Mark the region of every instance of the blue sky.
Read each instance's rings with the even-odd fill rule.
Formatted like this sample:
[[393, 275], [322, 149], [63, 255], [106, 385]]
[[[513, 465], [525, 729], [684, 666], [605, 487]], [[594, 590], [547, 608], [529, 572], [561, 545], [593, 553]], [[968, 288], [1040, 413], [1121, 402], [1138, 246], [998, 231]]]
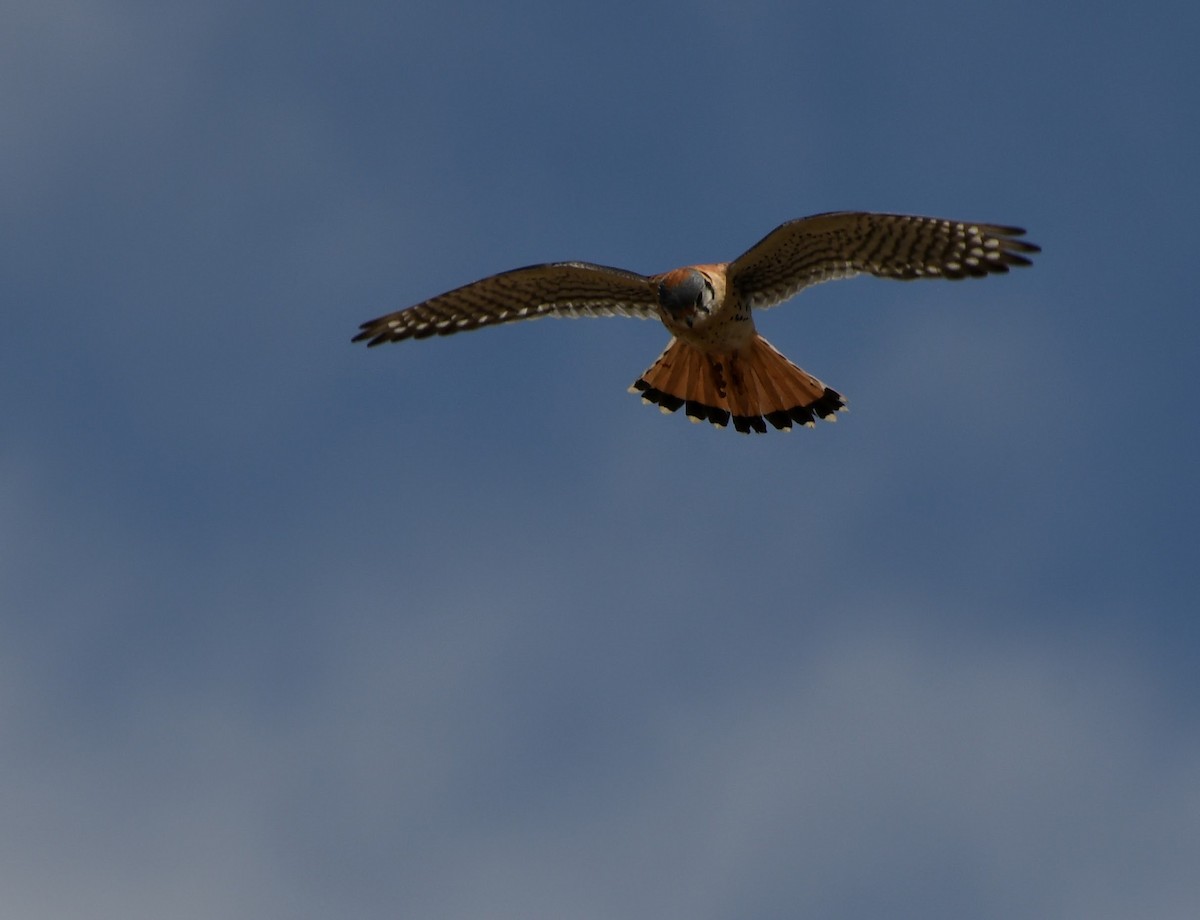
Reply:
[[[0, 35], [0, 272], [3, 427], [0, 454], [0, 886], [6, 916], [171, 917], [1194, 917], [1200, 909], [1200, 717], [1194, 371], [1200, 336], [1192, 278], [1200, 100], [1193, 5], [872, 3], [610, 4], [207, 4], [17, 0]], [[897, 284], [867, 278], [821, 286], [759, 317], [759, 330], [783, 352], [850, 399], [838, 425], [753, 439], [663, 416], [625, 392], [668, 339], [660, 325], [619, 319], [546, 321], [367, 351], [348, 342], [359, 322], [493, 272], [539, 261], [582, 259], [648, 272], [733, 257], [784, 219], [834, 209], [888, 210], [1022, 225], [1044, 249], [1034, 269], [982, 282]]]

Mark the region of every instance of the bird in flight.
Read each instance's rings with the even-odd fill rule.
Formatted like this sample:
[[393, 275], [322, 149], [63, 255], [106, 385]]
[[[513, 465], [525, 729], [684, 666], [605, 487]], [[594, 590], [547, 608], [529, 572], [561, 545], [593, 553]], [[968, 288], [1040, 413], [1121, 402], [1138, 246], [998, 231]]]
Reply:
[[1023, 228], [925, 217], [865, 212], [830, 212], [783, 223], [731, 263], [690, 265], [652, 276], [584, 262], [545, 263], [499, 273], [362, 324], [353, 341], [369, 345], [464, 332], [486, 326], [549, 316], [628, 316], [659, 319], [673, 336], [665, 350], [629, 389], [668, 414], [683, 408], [688, 419], [724, 427], [732, 421], [736, 431], [766, 433], [767, 424], [784, 431], [797, 424], [813, 427], [816, 417], [833, 421], [846, 404], [842, 395], [792, 363], [756, 332], [752, 311], [784, 302], [809, 285], [864, 273], [897, 280], [980, 277], [1007, 272], [1010, 266], [1027, 266], [1039, 247], [1021, 239]]

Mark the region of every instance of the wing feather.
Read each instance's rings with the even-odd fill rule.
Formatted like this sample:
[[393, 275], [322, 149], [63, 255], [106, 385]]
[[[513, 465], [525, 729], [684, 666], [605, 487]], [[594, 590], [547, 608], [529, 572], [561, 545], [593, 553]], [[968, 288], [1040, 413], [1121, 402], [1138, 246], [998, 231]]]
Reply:
[[729, 276], [744, 301], [754, 308], [768, 307], [786, 300], [809, 285], [863, 273], [899, 280], [980, 277], [1031, 264], [1026, 255], [1041, 251], [1038, 246], [1017, 238], [1026, 232], [1021, 228], [917, 216], [862, 212], [831, 212], [789, 221], [774, 230], [730, 265]]
[[491, 325], [550, 316], [599, 316], [622, 315], [643, 318], [656, 317], [657, 291], [648, 277], [630, 271], [582, 262], [559, 262], [524, 267], [497, 274], [458, 288], [402, 310], [363, 323], [353, 342], [366, 341], [370, 347], [386, 342], [458, 333]]

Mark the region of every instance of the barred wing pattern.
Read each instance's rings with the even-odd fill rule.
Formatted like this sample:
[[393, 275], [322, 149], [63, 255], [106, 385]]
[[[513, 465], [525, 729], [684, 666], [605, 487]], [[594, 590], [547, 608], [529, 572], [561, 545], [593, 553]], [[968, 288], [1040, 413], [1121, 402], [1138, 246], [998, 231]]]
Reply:
[[1026, 232], [1020, 228], [916, 216], [860, 212], [831, 212], [794, 220], [781, 225], [729, 265], [729, 278], [749, 307], [762, 308], [781, 303], [809, 285], [862, 273], [900, 280], [927, 278], [959, 279], [1007, 272], [1010, 267], [1032, 264], [1023, 254], [1040, 252], [1040, 247], [1016, 238]]
[[536, 265], [496, 274], [440, 295], [408, 308], [363, 323], [353, 342], [366, 340], [369, 346], [412, 338], [417, 339], [472, 330], [480, 327], [547, 316], [600, 316], [623, 315], [644, 318], [656, 317], [657, 291], [649, 277], [625, 270], [581, 262], [561, 262]]

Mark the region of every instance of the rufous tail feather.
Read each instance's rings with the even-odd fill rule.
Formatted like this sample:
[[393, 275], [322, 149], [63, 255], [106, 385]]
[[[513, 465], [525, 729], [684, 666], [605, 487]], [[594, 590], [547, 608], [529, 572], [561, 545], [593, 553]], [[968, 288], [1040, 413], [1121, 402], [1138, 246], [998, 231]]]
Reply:
[[746, 345], [731, 351], [707, 353], [674, 337], [660, 357], [630, 388], [630, 392], [640, 393], [645, 402], [657, 404], [663, 412], [671, 413], [684, 406], [686, 415], [693, 421], [706, 420], [720, 428], [732, 421], [737, 431], [766, 433], [768, 421], [775, 429], [790, 430], [794, 423], [811, 427], [817, 417], [833, 421], [846, 404], [842, 396], [791, 362], [760, 336], [756, 334]]

